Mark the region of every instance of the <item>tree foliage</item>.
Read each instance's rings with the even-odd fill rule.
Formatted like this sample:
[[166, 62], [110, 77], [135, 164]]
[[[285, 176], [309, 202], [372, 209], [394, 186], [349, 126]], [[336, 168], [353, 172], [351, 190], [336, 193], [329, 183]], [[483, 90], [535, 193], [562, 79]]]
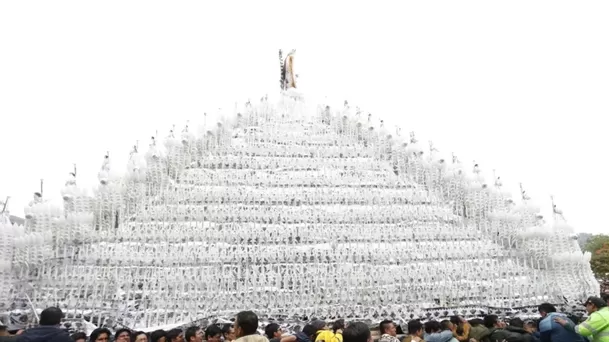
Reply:
[[590, 263], [592, 270], [599, 279], [609, 279], [609, 235], [596, 235], [590, 238], [586, 246], [585, 250], [590, 252], [592, 254]]

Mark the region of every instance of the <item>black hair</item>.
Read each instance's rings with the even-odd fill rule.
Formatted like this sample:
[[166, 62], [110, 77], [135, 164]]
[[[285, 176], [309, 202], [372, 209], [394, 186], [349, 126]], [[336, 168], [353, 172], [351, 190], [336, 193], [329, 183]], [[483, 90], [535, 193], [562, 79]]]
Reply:
[[175, 328], [168, 331], [165, 336], [168, 341], [170, 342], [182, 334], [182, 330], [177, 328]]
[[555, 306], [549, 303], [543, 303], [538, 306], [538, 310], [541, 314], [541, 312], [548, 314], [546, 313], [552, 313], [557, 311]]
[[144, 333], [146, 332], [140, 331], [136, 331], [138, 332], [133, 332], [131, 335], [131, 342], [135, 342], [138, 336], [144, 334], [142, 335], [146, 335], [148, 338], [148, 334]]
[[268, 339], [270, 339], [274, 338], [274, 334], [280, 329], [280, 326], [276, 323], [269, 323], [265, 328], [265, 335], [266, 335]]
[[153, 331], [150, 335], [150, 341], [153, 342], [157, 342], [160, 338], [165, 337], [167, 337], [167, 332], [161, 329]]
[[521, 318], [515, 317], [517, 318], [514, 318], [509, 321], [509, 325], [514, 327], [523, 328], [524, 328], [524, 322]]
[[39, 324], [43, 326], [50, 326], [59, 325], [63, 317], [63, 313], [60, 308], [54, 307], [50, 307], [45, 309], [41, 312], [40, 317]]
[[418, 320], [412, 320], [408, 322], [407, 325], [408, 334], [413, 335], [420, 331], [422, 328], [423, 330], [423, 324]]
[[94, 342], [98, 339], [100, 335], [104, 334], [108, 334], [107, 335], [109, 339], [112, 335], [109, 329], [105, 328], [98, 328], [94, 330], [93, 331], [90, 336], [89, 339], [90, 342]]
[[212, 337], [218, 335], [222, 335], [222, 329], [216, 325], [214, 324], [212, 324], [205, 329], [205, 338], [207, 341], [208, 337]]
[[5, 331], [9, 330], [8, 329], [8, 327], [4, 325], [0, 325], [0, 332]]
[[127, 328], [121, 328], [116, 331], [114, 335], [114, 340], [117, 340], [122, 333], [127, 332], [131, 337], [132, 333], [131, 330]]
[[453, 323], [449, 320], [442, 320], [440, 323], [441, 328], [443, 331], [448, 330], [450, 330], [450, 324]]
[[192, 326], [188, 328], [187, 328], [184, 334], [185, 334], [185, 341], [188, 342], [189, 342], [191, 337], [196, 337], [197, 333], [200, 329], [200, 328], [196, 326]]
[[364, 323], [360, 322], [356, 322], [349, 325], [343, 332], [343, 342], [366, 342], [370, 339], [371, 335], [370, 328]]
[[390, 324], [394, 324], [393, 321], [389, 320], [384, 320], [380, 322], [379, 326], [379, 330], [381, 334], [384, 334], [388, 328], [389, 323]]
[[458, 316], [451, 316], [450, 318], [450, 322], [454, 324], [455, 325], [459, 325], [461, 322], [461, 318]]
[[223, 334], [227, 334], [229, 333], [231, 328], [233, 328], [233, 325], [231, 324], [226, 324], [222, 326], [222, 332]]
[[308, 324], [303, 327], [302, 332], [304, 334], [308, 337], [310, 338], [316, 334], [317, 330], [313, 325], [309, 324]]
[[491, 328], [495, 326], [496, 323], [497, 325], [498, 320], [498, 316], [496, 315], [486, 315], [484, 318], [484, 324], [487, 328]]
[[339, 319], [333, 323], [332, 326], [332, 330], [335, 334], [337, 331], [338, 330], [344, 330], [345, 328], [345, 323], [344, 319]]
[[256, 334], [258, 326], [258, 317], [254, 312], [250, 311], [242, 311], [237, 314], [236, 319], [236, 323], [242, 331], [244, 336]]
[[74, 333], [70, 336], [73, 341], [84, 340], [86, 341], [87, 336], [86, 335], [84, 332], [77, 332], [75, 333]]
[[425, 328], [425, 332], [428, 334], [430, 334], [438, 331], [441, 330], [441, 327], [439, 322], [432, 320], [427, 322], [426, 322], [424, 326]]
[[482, 319], [478, 318], [474, 318], [472, 319], [471, 319], [467, 322], [472, 326], [479, 326], [484, 324], [484, 321]]

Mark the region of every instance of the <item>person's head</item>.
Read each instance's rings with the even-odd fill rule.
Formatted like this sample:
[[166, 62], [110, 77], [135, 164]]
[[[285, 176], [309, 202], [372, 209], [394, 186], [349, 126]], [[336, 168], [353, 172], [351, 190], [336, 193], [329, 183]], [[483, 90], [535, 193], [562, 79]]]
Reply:
[[327, 329], [327, 325], [325, 321], [319, 320], [315, 320], [310, 323], [314, 328], [315, 326], [316, 331], [325, 330]]
[[408, 334], [412, 336], [422, 337], [423, 335], [423, 324], [418, 320], [412, 320], [408, 322], [407, 326]]
[[274, 323], [269, 323], [265, 328], [265, 334], [269, 340], [275, 338], [277, 338], [281, 337], [282, 333], [281, 328], [278, 324]]
[[530, 333], [533, 333], [537, 331], [537, 326], [536, 322], [532, 321], [527, 321], [524, 325], [524, 329]]
[[182, 332], [180, 329], [176, 328], [168, 331], [166, 335], [167, 342], [181, 342], [183, 341], [183, 337]]
[[396, 327], [394, 323], [392, 321], [388, 320], [383, 320], [379, 325], [380, 334], [383, 335], [383, 334], [387, 334], [391, 336], [396, 336]]
[[256, 334], [258, 326], [258, 317], [254, 312], [250, 311], [242, 311], [237, 314], [235, 322], [235, 333], [237, 338], [250, 335]]
[[432, 320], [427, 322], [426, 322], [424, 326], [425, 330], [426, 333], [429, 334], [437, 332], [441, 330], [441, 327], [439, 322]]
[[85, 333], [83, 332], [78, 332], [76, 333], [75, 333], [70, 336], [72, 340], [72, 341], [77, 342], [86, 342], [86, 338], [87, 338]]
[[450, 320], [444, 320], [440, 322], [440, 326], [442, 331], [449, 330], [453, 330], [455, 326], [454, 325]]
[[59, 325], [63, 317], [63, 313], [60, 308], [54, 307], [50, 307], [43, 310], [40, 315], [40, 319], [39, 324], [42, 326], [54, 326]]
[[474, 318], [468, 321], [468, 323], [472, 326], [479, 326], [484, 324], [483, 320], [479, 318]]
[[130, 329], [124, 328], [120, 328], [122, 329], [119, 329], [115, 332], [114, 339], [115, 342], [129, 342], [131, 339], [131, 333]]
[[599, 297], [596, 297], [592, 296], [594, 297], [589, 297], [585, 303], [586, 311], [590, 314], [599, 310], [605, 307], [607, 307], [607, 302]]
[[166, 332], [163, 330], [161, 329], [153, 331], [150, 335], [150, 341], [153, 342], [167, 342]]
[[520, 328], [524, 328], [524, 322], [522, 319], [518, 318], [514, 318], [509, 321], [509, 325], [515, 327]]
[[462, 320], [460, 316], [452, 316], [450, 317], [450, 321], [456, 328], [456, 326], [460, 326], [462, 324]]
[[[220, 341], [222, 337], [222, 329], [216, 325], [212, 324], [205, 329], [205, 340], [209, 342], [220, 342]], [[189, 342], [191, 341], [187, 341], [185, 342]]]
[[192, 326], [188, 328], [187, 328], [184, 334], [185, 342], [202, 342], [203, 340], [203, 333], [201, 329], [197, 326]]
[[0, 325], [0, 336], [6, 336], [10, 335], [8, 331], [8, 327], [3, 325]]
[[504, 328], [505, 324], [501, 321], [497, 315], [488, 315], [484, 317], [484, 325], [488, 328]]
[[344, 330], [346, 326], [345, 323], [344, 319], [339, 319], [332, 324], [332, 331], [335, 333], [340, 330], [340, 331]]
[[552, 304], [548, 303], [543, 303], [538, 306], [538, 311], [540, 315], [542, 318], [547, 316], [547, 315], [551, 313], [556, 312], [556, 309]]
[[311, 324], [307, 324], [303, 327], [302, 332], [304, 334], [312, 340], [315, 340], [311, 338], [317, 333], [317, 329], [312, 325]]
[[222, 331], [224, 338], [225, 341], [233, 341], [236, 339], [235, 334], [234, 328], [232, 324], [227, 324], [223, 326]]
[[343, 332], [343, 342], [372, 342], [371, 334], [370, 330], [366, 324], [361, 322], [354, 322], [356, 323], [351, 323], [347, 326]]
[[98, 328], [94, 330], [93, 331], [90, 336], [89, 339], [90, 342], [109, 342], [110, 340], [111, 333], [108, 329], [104, 328]]
[[148, 336], [145, 332], [139, 331], [138, 332], [134, 332], [131, 337], [131, 342], [148, 342]]

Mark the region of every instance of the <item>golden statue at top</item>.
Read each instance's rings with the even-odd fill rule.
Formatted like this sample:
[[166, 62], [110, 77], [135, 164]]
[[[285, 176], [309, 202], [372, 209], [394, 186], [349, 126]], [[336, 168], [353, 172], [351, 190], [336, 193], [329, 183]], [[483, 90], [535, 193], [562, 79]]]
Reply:
[[297, 76], [294, 71], [294, 57], [296, 50], [292, 50], [284, 59], [282, 50], [279, 50], [279, 59], [280, 63], [281, 73], [280, 85], [282, 90], [287, 90], [291, 88], [297, 88], [296, 84], [296, 80]]

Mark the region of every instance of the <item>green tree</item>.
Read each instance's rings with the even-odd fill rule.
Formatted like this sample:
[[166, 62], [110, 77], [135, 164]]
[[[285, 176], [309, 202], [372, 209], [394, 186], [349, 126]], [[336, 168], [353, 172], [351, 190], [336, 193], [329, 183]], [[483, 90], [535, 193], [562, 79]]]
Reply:
[[609, 243], [609, 235], [599, 234], [598, 235], [594, 235], [589, 238], [585, 246], [585, 251], [587, 251], [593, 254], [597, 251], [597, 250], [602, 249], [605, 244]]
[[594, 235], [587, 242], [585, 250], [591, 253], [591, 260], [590, 262], [592, 270], [598, 279], [607, 280], [609, 277], [609, 235]]
[[592, 254], [591, 261], [591, 267], [596, 276], [600, 279], [605, 280], [609, 278], [609, 242], [603, 246], [603, 247]]

